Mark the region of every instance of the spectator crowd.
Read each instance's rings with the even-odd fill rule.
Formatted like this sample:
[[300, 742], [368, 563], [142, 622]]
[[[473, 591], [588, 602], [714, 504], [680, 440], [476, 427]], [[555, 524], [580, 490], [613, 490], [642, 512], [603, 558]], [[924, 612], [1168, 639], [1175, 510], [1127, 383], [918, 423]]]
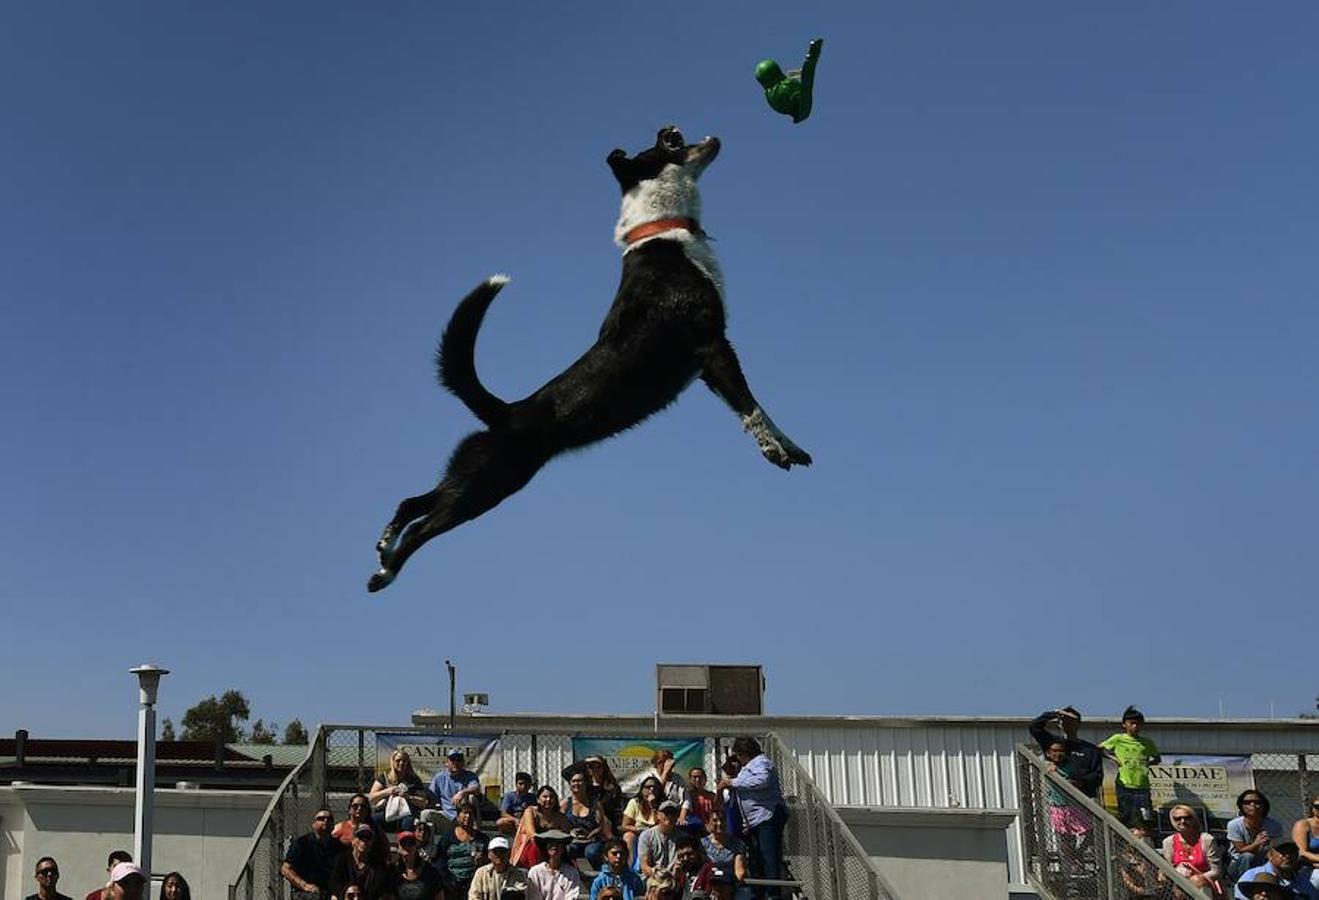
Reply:
[[[1198, 808], [1180, 802], [1167, 809], [1168, 834], [1157, 847], [1167, 862], [1206, 897], [1251, 900], [1319, 900], [1319, 796], [1311, 797], [1300, 818], [1283, 822], [1272, 816], [1270, 802], [1260, 790], [1244, 789], [1236, 798], [1237, 816], [1230, 820], [1222, 837], [1211, 833]], [[1118, 818], [1137, 840], [1152, 846], [1163, 825], [1151, 797], [1150, 767], [1162, 761], [1156, 744], [1143, 733], [1146, 721], [1140, 710], [1130, 706], [1122, 713], [1121, 730], [1096, 745], [1077, 737], [1082, 715], [1071, 706], [1043, 712], [1030, 723], [1030, 732], [1047, 759], [1049, 769], [1090, 799], [1099, 802], [1106, 758], [1116, 764], [1115, 792]], [[1094, 858], [1093, 816], [1058, 787], [1048, 783], [1046, 797], [1054, 839], [1066, 864], [1078, 869]], [[1138, 897], [1162, 896], [1159, 873], [1140, 852], [1123, 851], [1118, 869], [1127, 895]], [[1060, 734], [1049, 729], [1055, 723]]]
[[546, 783], [533, 790], [533, 776], [520, 771], [496, 808], [484, 797], [479, 776], [466, 768], [462, 752], [450, 753], [444, 768], [427, 785], [416, 775], [407, 752], [397, 749], [368, 791], [353, 796], [341, 821], [329, 807], [315, 811], [310, 831], [291, 841], [280, 870], [296, 900], [666, 900], [779, 898], [789, 879], [783, 865], [783, 834], [789, 814], [773, 763], [752, 737], [737, 738], [714, 786], [701, 766], [680, 773], [669, 750], [656, 751], [635, 795], [625, 793], [604, 758], [595, 755], [574, 763], [561, 773], [567, 794]]

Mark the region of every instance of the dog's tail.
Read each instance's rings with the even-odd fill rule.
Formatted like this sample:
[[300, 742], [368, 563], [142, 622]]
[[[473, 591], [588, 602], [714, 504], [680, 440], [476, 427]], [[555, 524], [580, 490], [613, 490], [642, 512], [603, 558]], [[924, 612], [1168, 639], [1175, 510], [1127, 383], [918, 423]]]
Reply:
[[509, 405], [489, 392], [480, 382], [475, 371], [474, 352], [476, 337], [489, 305], [509, 279], [507, 275], [497, 274], [485, 280], [461, 300], [444, 331], [436, 356], [438, 375], [441, 384], [455, 395], [486, 425], [493, 428], [503, 424], [507, 417]]

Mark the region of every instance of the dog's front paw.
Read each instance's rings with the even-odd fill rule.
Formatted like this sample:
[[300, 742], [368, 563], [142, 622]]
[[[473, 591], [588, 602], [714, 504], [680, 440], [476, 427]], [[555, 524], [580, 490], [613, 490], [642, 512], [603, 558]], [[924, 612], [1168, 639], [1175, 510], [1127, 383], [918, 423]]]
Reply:
[[374, 593], [379, 591], [388, 586], [395, 580], [397, 573], [385, 568], [381, 568], [372, 575], [368, 583], [367, 588], [369, 592]]

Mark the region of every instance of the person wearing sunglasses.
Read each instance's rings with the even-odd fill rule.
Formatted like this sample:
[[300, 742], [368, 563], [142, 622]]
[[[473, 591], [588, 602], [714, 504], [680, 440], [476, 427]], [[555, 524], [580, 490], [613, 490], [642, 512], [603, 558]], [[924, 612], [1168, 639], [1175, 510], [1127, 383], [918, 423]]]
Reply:
[[26, 900], [70, 900], [72, 899], [58, 892], [57, 885], [60, 873], [56, 860], [52, 857], [47, 856], [39, 859], [36, 864], [35, 871], [37, 886], [37, 892], [29, 896]]
[[1227, 873], [1229, 881], [1236, 882], [1246, 871], [1265, 863], [1270, 843], [1285, 839], [1286, 832], [1281, 824], [1269, 816], [1270, 803], [1259, 790], [1249, 789], [1240, 793], [1236, 802], [1239, 815], [1228, 822], [1226, 830], [1229, 858]]
[[375, 825], [368, 796], [360, 793], [352, 796], [349, 803], [348, 818], [338, 823], [331, 834], [347, 848], [353, 848], [354, 834], [360, 825], [368, 825], [377, 833], [371, 848], [377, 862], [384, 863], [387, 856], [387, 842], [383, 833]]
[[1300, 865], [1308, 870], [1312, 887], [1319, 891], [1319, 794], [1311, 799], [1308, 808], [1308, 816], [1294, 823], [1292, 830], [1292, 839], [1298, 847]]
[[279, 873], [289, 884], [294, 900], [323, 900], [328, 894], [327, 890], [334, 861], [345, 850], [344, 845], [331, 834], [334, 823], [333, 813], [327, 806], [314, 812], [311, 831], [291, 841]]
[[1221, 853], [1212, 835], [1203, 831], [1196, 811], [1190, 806], [1179, 804], [1171, 808], [1169, 815], [1175, 833], [1164, 840], [1162, 847], [1163, 854], [1178, 872], [1198, 887], [1207, 888], [1213, 897], [1222, 897], [1221, 877], [1222, 871]]
[[378, 900], [395, 895], [395, 880], [392, 871], [384, 861], [384, 854], [375, 852], [374, 845], [385, 842], [368, 821], [356, 826], [353, 832], [351, 850], [336, 857], [330, 876], [330, 892], [333, 897], [348, 900], [349, 892], [355, 888], [361, 891], [360, 900]]
[[1250, 896], [1244, 885], [1265, 876], [1271, 878], [1278, 884], [1287, 889], [1289, 897], [1301, 900], [1315, 900], [1316, 892], [1309, 880], [1308, 873], [1299, 871], [1299, 848], [1292, 841], [1281, 841], [1270, 846], [1267, 853], [1268, 861], [1264, 864], [1246, 871], [1242, 875], [1233, 896], [1245, 900], [1249, 900]]

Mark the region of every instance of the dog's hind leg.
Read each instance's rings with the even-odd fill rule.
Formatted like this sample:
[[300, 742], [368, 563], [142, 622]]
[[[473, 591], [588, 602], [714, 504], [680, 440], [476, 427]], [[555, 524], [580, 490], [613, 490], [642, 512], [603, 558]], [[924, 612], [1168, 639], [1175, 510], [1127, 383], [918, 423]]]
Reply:
[[386, 587], [393, 581], [409, 557], [429, 540], [481, 515], [526, 485], [549, 457], [524, 437], [503, 431], [485, 431], [470, 435], [461, 442], [450, 461], [443, 479], [436, 489], [423, 497], [429, 498], [430, 503], [421, 516], [412, 518], [393, 544], [380, 551], [380, 568], [369, 581], [368, 590], [374, 592]]
[[793, 465], [811, 465], [811, 456], [799, 447], [778, 428], [756, 401], [747, 383], [734, 349], [724, 337], [700, 352], [702, 364], [701, 376], [705, 383], [741, 417], [744, 429], [754, 437], [763, 456], [772, 463], [786, 470]]

